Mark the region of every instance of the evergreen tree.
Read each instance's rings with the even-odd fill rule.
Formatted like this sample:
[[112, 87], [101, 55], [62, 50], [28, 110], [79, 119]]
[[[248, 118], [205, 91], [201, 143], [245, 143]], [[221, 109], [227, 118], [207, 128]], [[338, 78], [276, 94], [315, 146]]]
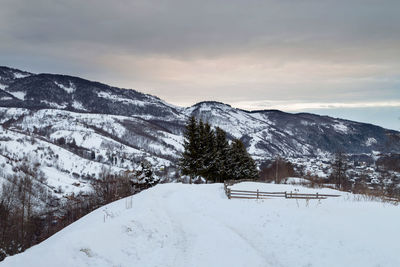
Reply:
[[259, 179], [259, 172], [257, 168], [257, 166], [254, 160], [246, 151], [246, 163], [247, 169], [246, 167], [245, 173], [244, 173], [248, 180], [249, 179]]
[[238, 139], [232, 141], [229, 151], [229, 158], [228, 163], [229, 169], [228, 174], [229, 178], [234, 179], [254, 179], [258, 178], [258, 171], [255, 162], [247, 152], [245, 147], [243, 143]]
[[215, 136], [214, 132], [209, 124], [205, 123], [203, 128], [200, 128], [201, 151], [200, 160], [201, 164], [200, 165], [199, 174], [207, 180], [205, 181], [211, 180], [214, 175], [215, 171], [214, 166], [215, 157], [216, 153], [215, 144]]
[[345, 189], [348, 185], [348, 178], [346, 173], [348, 168], [348, 164], [347, 161], [346, 156], [344, 153], [340, 152], [336, 152], [334, 161], [332, 165], [332, 169], [331, 178], [336, 185], [339, 189]]
[[243, 143], [240, 140], [236, 139], [231, 142], [231, 143], [229, 147], [228, 154], [228, 159], [227, 163], [228, 167], [227, 176], [231, 179], [242, 179], [241, 174], [244, 167], [243, 149], [244, 149]]
[[259, 175], [255, 162], [247, 152], [245, 146], [240, 140], [236, 139], [229, 145], [226, 134], [223, 130], [217, 127], [214, 132], [208, 123], [203, 123], [202, 119], [199, 122], [192, 116], [187, 123], [184, 135], [184, 151], [179, 161], [179, 164], [182, 175], [190, 175], [190, 184], [196, 176], [204, 177], [207, 181], [212, 180], [216, 182], [221, 182], [227, 179], [256, 179]]
[[147, 188], [148, 187], [151, 187], [155, 185], [159, 182], [159, 178], [156, 177], [155, 178], [152, 164], [148, 161], [146, 160], [141, 161], [141, 162], [139, 170], [137, 172], [137, 179], [138, 183], [145, 184]]
[[192, 116], [187, 123], [184, 135], [184, 145], [183, 143], [184, 150], [179, 161], [179, 166], [183, 175], [190, 175], [190, 184], [194, 178], [198, 173], [199, 156], [199, 127], [197, 122], [194, 116]]
[[204, 155], [206, 151], [205, 136], [205, 125], [201, 119], [200, 119], [198, 123], [197, 147], [198, 151], [197, 150], [198, 156], [196, 160], [196, 165], [197, 167], [195, 175], [197, 176], [202, 175], [202, 174], [204, 167], [204, 159], [205, 161]]
[[215, 182], [221, 182], [228, 178], [228, 174], [227, 176], [228, 168], [228, 159], [229, 145], [227, 139], [226, 134], [221, 128], [217, 127], [215, 131], [215, 156], [213, 161], [212, 170], [213, 170], [212, 175]]

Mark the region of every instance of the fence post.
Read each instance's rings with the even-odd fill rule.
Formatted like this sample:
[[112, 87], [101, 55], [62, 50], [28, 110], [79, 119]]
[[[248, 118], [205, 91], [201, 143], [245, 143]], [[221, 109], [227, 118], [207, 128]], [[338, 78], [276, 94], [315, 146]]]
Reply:
[[228, 199], [231, 199], [231, 191], [228, 187], [227, 191], [228, 193]]
[[318, 195], [318, 191], [316, 194], [316, 198], [318, 199], [319, 198]]
[[287, 192], [285, 190], [284, 194], [285, 192], [285, 198], [287, 198]]
[[259, 189], [257, 189], [257, 199], [259, 199]]

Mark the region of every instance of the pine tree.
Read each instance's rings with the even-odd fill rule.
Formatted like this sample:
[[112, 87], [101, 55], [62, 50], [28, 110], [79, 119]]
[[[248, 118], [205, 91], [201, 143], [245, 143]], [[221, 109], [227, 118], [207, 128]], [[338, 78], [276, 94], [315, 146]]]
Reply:
[[333, 173], [332, 171], [331, 177], [334, 181], [336, 185], [339, 189], [345, 189], [346, 186], [347, 188], [348, 181], [346, 172], [348, 168], [347, 160], [345, 154], [341, 152], [337, 152], [336, 154], [335, 152], [335, 159], [332, 165]]
[[201, 149], [200, 161], [201, 163], [199, 171], [199, 175], [200, 175], [206, 179], [206, 181], [210, 180], [215, 172], [214, 167], [215, 156], [216, 152], [215, 145], [215, 136], [214, 132], [211, 128], [210, 124], [205, 123], [203, 128], [200, 128]]
[[197, 145], [198, 152], [197, 150], [198, 156], [196, 160], [196, 165], [197, 167], [195, 175], [197, 176], [202, 175], [202, 174], [204, 167], [204, 155], [206, 151], [205, 136], [205, 125], [201, 119], [200, 119], [198, 123], [198, 130], [197, 141], [198, 147]]
[[192, 116], [187, 123], [184, 135], [184, 145], [183, 143], [184, 150], [179, 161], [179, 166], [183, 175], [190, 175], [190, 184], [194, 178], [198, 173], [199, 155], [199, 127], [197, 122], [194, 116]]
[[235, 138], [230, 145], [228, 155], [229, 155], [228, 160], [228, 167], [229, 165], [227, 176], [228, 174], [229, 179], [242, 179], [242, 171], [244, 167], [244, 163], [245, 161], [243, 157], [243, 151], [244, 147], [242, 142], [240, 140], [236, 139]]
[[249, 179], [258, 179], [259, 177], [259, 172], [257, 168], [256, 164], [253, 158], [246, 152], [246, 167], [247, 167], [244, 173], [248, 180]]
[[213, 172], [212, 171], [212, 176], [215, 182], [221, 182], [225, 180], [228, 176], [227, 174], [228, 170], [228, 157], [227, 157], [229, 149], [229, 145], [227, 139], [226, 134], [221, 128], [217, 127], [215, 131], [215, 156], [213, 162], [212, 168]]
[[232, 141], [229, 151], [229, 159], [228, 163], [229, 169], [228, 176], [232, 179], [254, 179], [258, 178], [258, 171], [255, 162], [247, 152], [245, 147], [243, 143], [238, 139]]
[[179, 161], [179, 164], [182, 175], [190, 175], [190, 184], [196, 176], [204, 177], [207, 181], [212, 180], [216, 182], [221, 182], [227, 179], [256, 179], [259, 175], [255, 162], [247, 152], [245, 146], [240, 140], [236, 139], [229, 145], [226, 134], [223, 130], [217, 127], [214, 132], [208, 123], [203, 123], [202, 119], [199, 122], [192, 116], [187, 123], [184, 135], [184, 151]]
[[143, 160], [140, 165], [140, 167], [138, 171], [137, 172], [137, 179], [139, 183], [147, 185], [145, 186], [147, 187], [151, 187], [155, 185], [159, 182], [159, 178], [155, 177], [154, 175], [153, 168], [152, 164], [148, 161], [147, 160]]

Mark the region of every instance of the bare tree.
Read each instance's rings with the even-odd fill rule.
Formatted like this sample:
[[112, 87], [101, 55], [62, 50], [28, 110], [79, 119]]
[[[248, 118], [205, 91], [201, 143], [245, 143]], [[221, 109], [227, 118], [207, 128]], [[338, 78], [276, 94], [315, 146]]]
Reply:
[[342, 152], [341, 153], [340, 151], [335, 153], [335, 157], [334, 160], [332, 164], [332, 171], [330, 179], [333, 183], [334, 182], [337, 187], [338, 188], [344, 190], [348, 189], [349, 185], [348, 177], [346, 171], [347, 173], [348, 167], [348, 163], [346, 155]]

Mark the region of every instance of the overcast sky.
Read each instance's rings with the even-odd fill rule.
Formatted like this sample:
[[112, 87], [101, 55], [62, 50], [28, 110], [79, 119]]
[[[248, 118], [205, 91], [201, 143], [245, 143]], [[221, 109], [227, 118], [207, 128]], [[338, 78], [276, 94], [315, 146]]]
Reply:
[[187, 106], [203, 100], [218, 100], [243, 109], [279, 109], [291, 112], [306, 111], [374, 123], [400, 131], [400, 0], [278, 0], [274, 1], [238, 0], [167, 0], [111, 0], [0, 0], [0, 64], [30, 71], [68, 74], [153, 94], [173, 104]]

